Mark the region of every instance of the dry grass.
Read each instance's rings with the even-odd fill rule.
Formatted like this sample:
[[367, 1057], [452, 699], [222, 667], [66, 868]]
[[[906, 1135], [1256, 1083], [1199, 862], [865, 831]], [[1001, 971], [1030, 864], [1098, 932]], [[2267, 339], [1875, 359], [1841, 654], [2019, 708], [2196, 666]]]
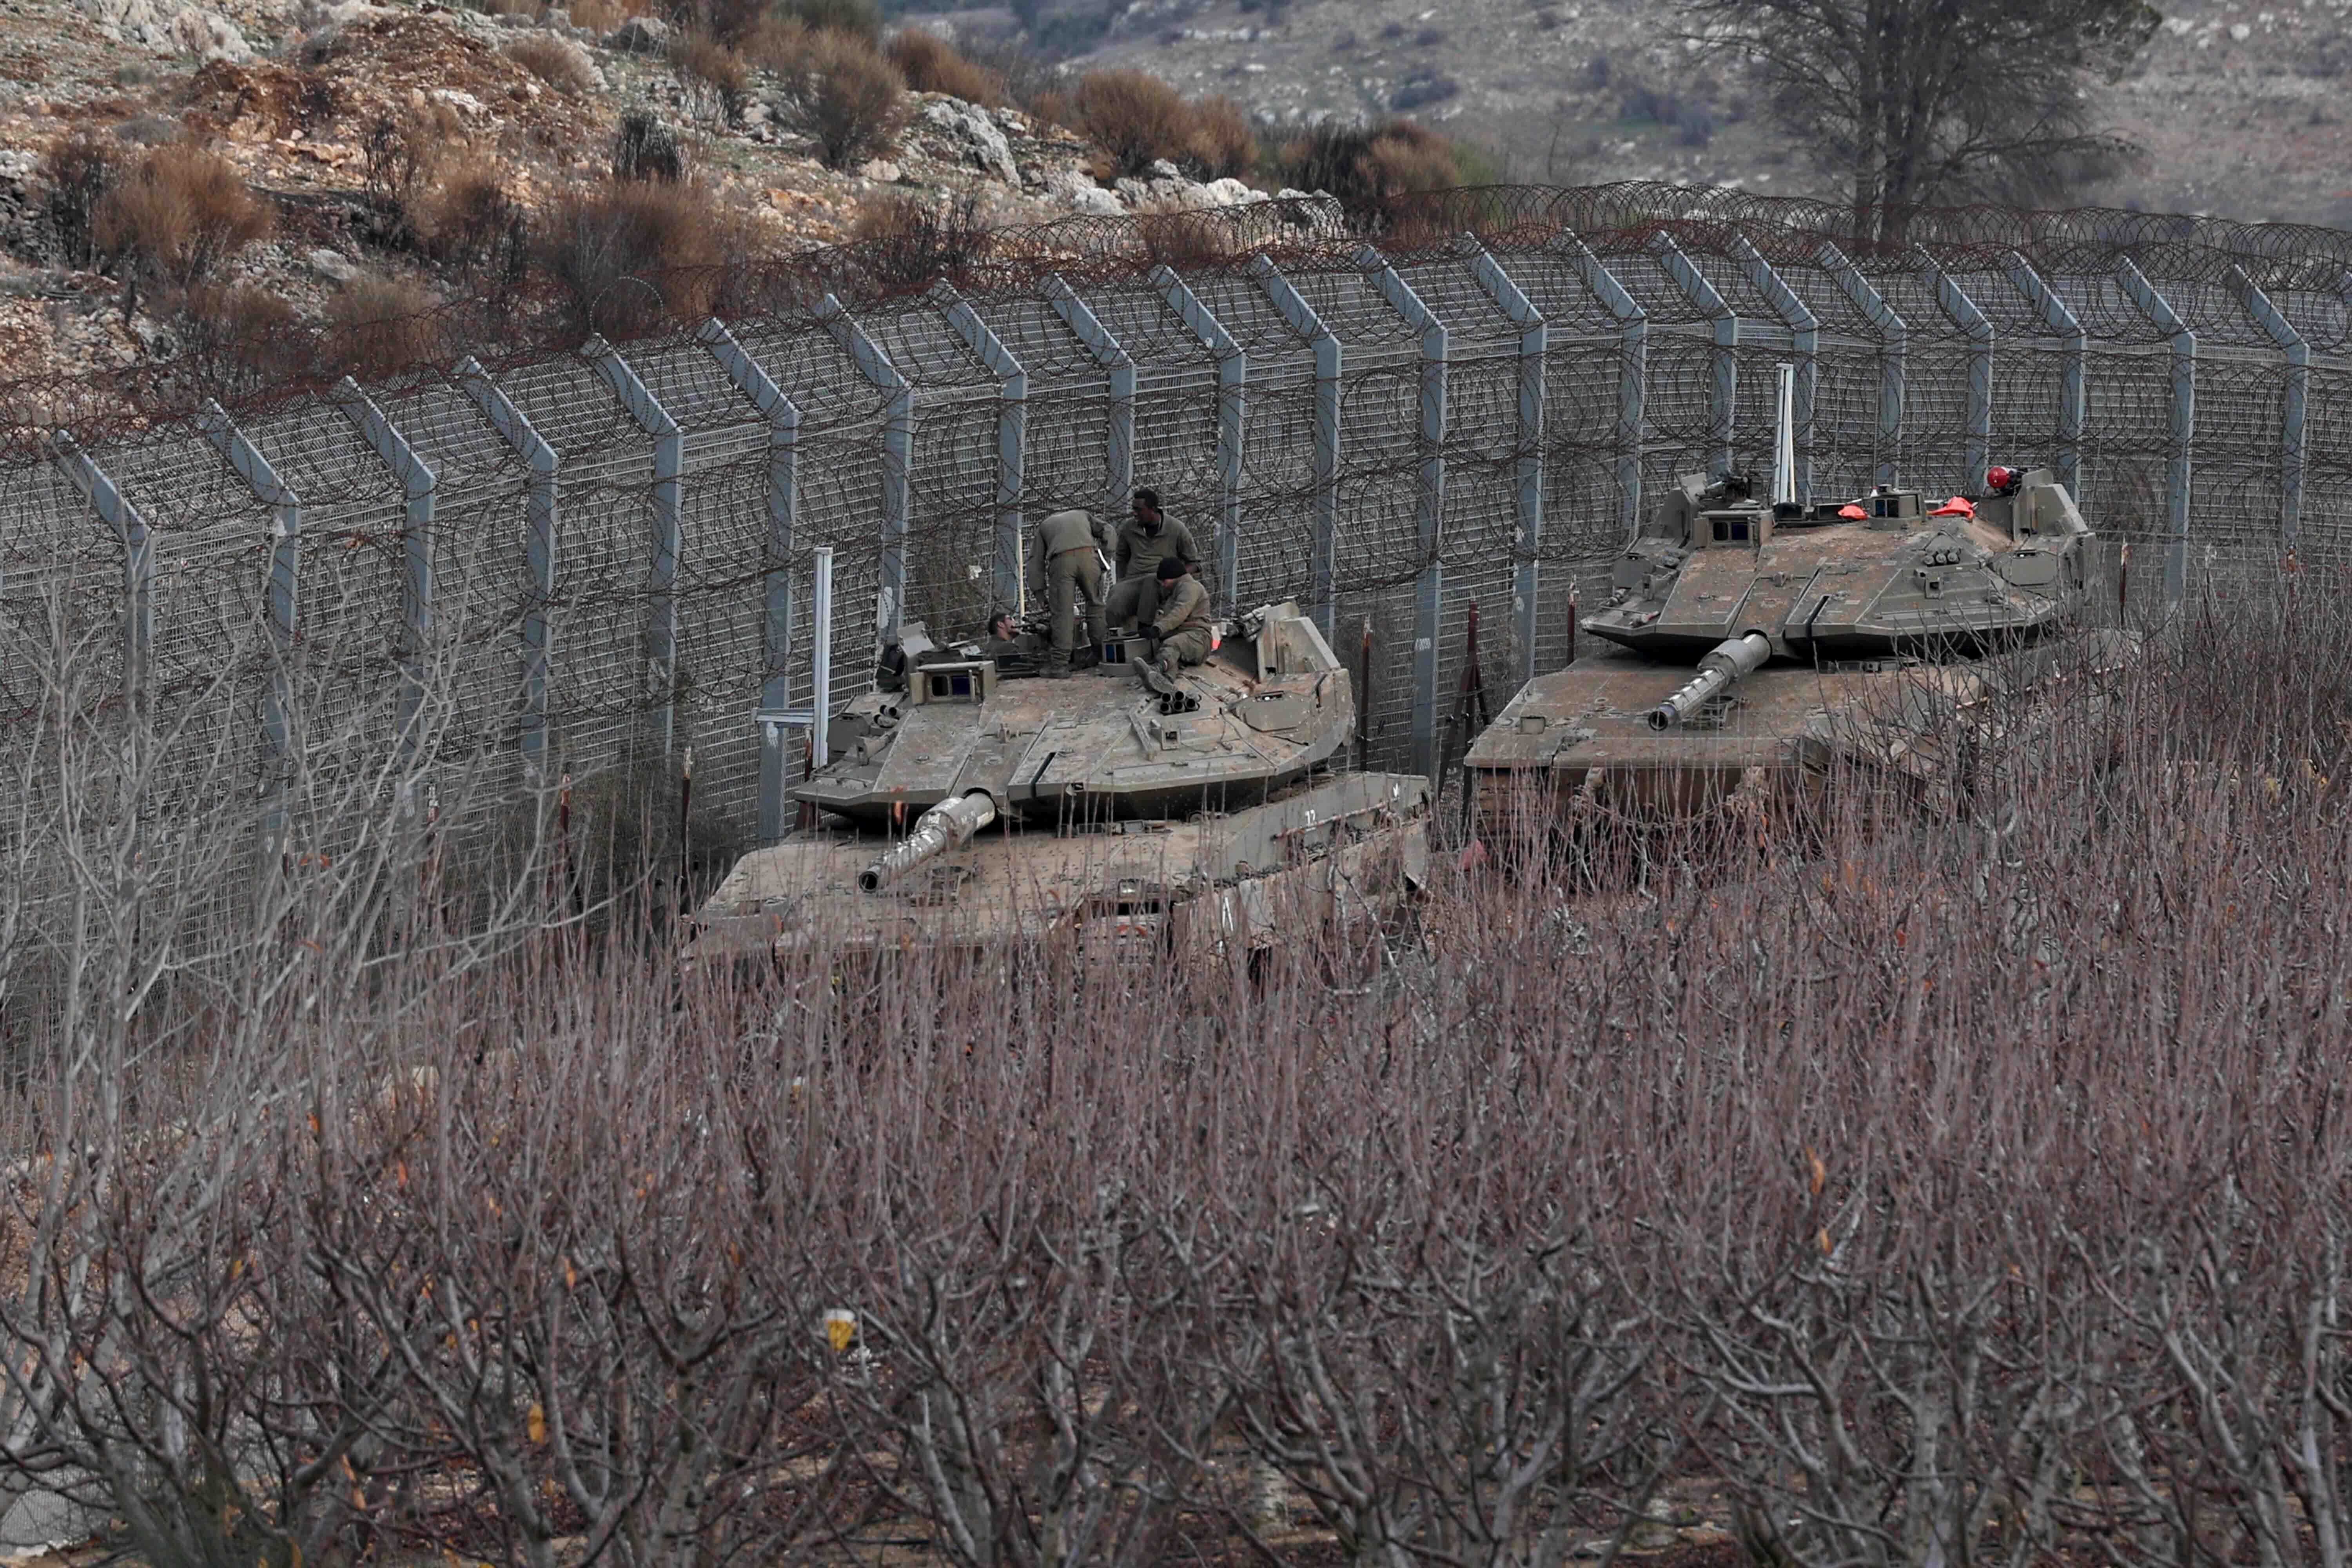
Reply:
[[502, 51], [548, 85], [567, 95], [577, 96], [593, 89], [598, 79], [596, 68], [584, 47], [574, 40], [549, 32], [533, 30], [512, 37], [502, 45]]
[[457, 267], [471, 285], [490, 289], [510, 289], [520, 282], [529, 254], [529, 214], [510, 194], [496, 166], [481, 162], [445, 172], [416, 206], [415, 223], [426, 250], [436, 260]]
[[267, 237], [274, 227], [271, 210], [252, 193], [236, 169], [213, 153], [191, 145], [174, 144], [152, 150], [125, 176], [112, 184], [98, 202], [91, 219], [95, 247], [170, 288], [184, 289], [202, 280], [247, 247]]
[[792, 126], [814, 141], [818, 156], [829, 168], [851, 169], [891, 149], [904, 123], [906, 84], [896, 68], [860, 34], [827, 27], [811, 29], [793, 22], [768, 28], [760, 40], [760, 63], [780, 80]]
[[434, 318], [440, 302], [421, 284], [409, 279], [364, 275], [343, 287], [328, 303], [320, 353], [336, 373], [367, 382], [383, 382], [444, 357]]
[[694, 182], [615, 181], [564, 195], [541, 216], [534, 241], [535, 259], [550, 279], [561, 289], [583, 335], [592, 331], [615, 340], [636, 336], [668, 324], [696, 324], [709, 316], [725, 283], [724, 270], [745, 260], [748, 242], [740, 216]]
[[898, 69], [910, 91], [943, 93], [968, 102], [992, 107], [1010, 102], [1008, 82], [1001, 73], [971, 60], [952, 42], [926, 27], [908, 26], [893, 35], [885, 47], [886, 58]]
[[686, 153], [676, 132], [649, 110], [633, 109], [624, 112], [614, 133], [611, 168], [614, 179], [628, 181], [652, 181], [675, 184], [687, 176]]

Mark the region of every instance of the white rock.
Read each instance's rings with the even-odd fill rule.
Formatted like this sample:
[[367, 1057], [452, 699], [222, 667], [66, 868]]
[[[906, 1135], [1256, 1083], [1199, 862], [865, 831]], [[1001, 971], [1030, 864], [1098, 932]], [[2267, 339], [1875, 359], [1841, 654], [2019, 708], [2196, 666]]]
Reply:
[[668, 24], [652, 16], [639, 16], [629, 18], [604, 38], [605, 47], [621, 52], [652, 54], [663, 52], [667, 48], [671, 32]]
[[959, 144], [965, 157], [974, 165], [996, 178], [1017, 186], [1021, 182], [1019, 168], [1004, 133], [986, 111], [956, 99], [940, 99], [925, 104], [923, 120]]
[[338, 284], [348, 284], [359, 276], [360, 268], [355, 263], [333, 250], [322, 247], [309, 250], [303, 258], [309, 267], [322, 277]]
[[432, 100], [444, 103], [467, 114], [478, 117], [487, 112], [486, 106], [471, 94], [455, 89], [433, 89], [429, 95]]
[[860, 171], [863, 177], [879, 184], [897, 184], [902, 177], [902, 169], [897, 163], [883, 159], [875, 159], [867, 163]]
[[1263, 195], [1238, 179], [1228, 176], [1210, 183], [1201, 188], [1208, 202], [1219, 207], [1229, 207], [1248, 205], [1265, 199]]
[[1097, 185], [1087, 184], [1069, 191], [1069, 199], [1075, 212], [1087, 216], [1119, 216], [1124, 215], [1126, 209], [1115, 194]]
[[176, 0], [82, 0], [82, 8], [110, 38], [135, 42], [205, 60], [247, 61], [255, 52], [236, 26], [218, 12]]
[[2230, 36], [2233, 40], [2243, 42], [2251, 37], [2252, 26], [2244, 23], [2231, 24], [2228, 29]]
[[1172, 162], [1163, 159], [1154, 161], [1147, 166], [1145, 173], [1146, 177], [1152, 180], [1174, 180], [1181, 178], [1181, 173]]

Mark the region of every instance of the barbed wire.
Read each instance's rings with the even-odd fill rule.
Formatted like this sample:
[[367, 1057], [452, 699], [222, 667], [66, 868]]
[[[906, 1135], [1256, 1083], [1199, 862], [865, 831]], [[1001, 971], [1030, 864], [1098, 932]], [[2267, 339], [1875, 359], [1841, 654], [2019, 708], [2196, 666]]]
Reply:
[[[728, 837], [749, 837], [776, 765], [754, 716], [809, 693], [808, 581], [815, 550], [834, 550], [835, 700], [861, 689], [889, 624], [907, 616], [953, 637], [1024, 601], [1022, 526], [1066, 505], [1122, 515], [1130, 486], [1152, 485], [1212, 552], [1205, 574], [1226, 607], [1297, 597], [1349, 647], [1369, 625], [1376, 646], [1363, 710], [1374, 762], [1401, 766], [1428, 753], [1427, 717], [1467, 667], [1470, 605], [1485, 609], [1479, 661], [1497, 691], [1566, 658], [1570, 593], [1594, 597], [1645, 493], [1691, 469], [1769, 467], [1776, 365], [1799, 365], [1803, 478], [1814, 495], [1850, 494], [1885, 479], [1961, 490], [1990, 458], [2052, 462], [2103, 531], [2247, 561], [2352, 559], [2335, 500], [2352, 488], [2352, 235], [2114, 212], [1951, 208], [1864, 221], [1834, 204], [1631, 183], [1580, 190], [1498, 187], [1428, 194], [1351, 214], [1327, 197], [1132, 218], [1070, 218], [976, 237], [928, 269], [899, 249], [852, 245], [667, 282], [693, 320], [525, 292], [459, 300], [361, 335], [276, 331], [268, 344], [196, 337], [173, 360], [109, 374], [0, 383], [0, 606], [26, 647], [62, 582], [95, 618], [152, 627], [118, 677], [149, 703], [213, 701], [233, 729], [264, 708], [265, 658], [224, 676], [220, 649], [283, 614], [284, 645], [351, 707], [429, 666], [457, 745], [491, 753], [542, 744], [576, 773], [698, 753], [697, 806]], [[273, 571], [299, 585], [273, 610]]]

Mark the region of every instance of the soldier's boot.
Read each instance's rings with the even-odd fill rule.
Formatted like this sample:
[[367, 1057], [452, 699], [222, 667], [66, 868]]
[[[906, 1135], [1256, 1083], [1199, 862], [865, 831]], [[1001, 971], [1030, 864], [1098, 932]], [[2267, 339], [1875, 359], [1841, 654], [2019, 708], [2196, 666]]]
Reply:
[[1177, 695], [1179, 689], [1154, 660], [1146, 658], [1134, 661], [1134, 667], [1145, 685], [1164, 699]]
[[1076, 649], [1072, 658], [1071, 669], [1084, 669], [1093, 668], [1102, 662], [1102, 648], [1098, 643]]

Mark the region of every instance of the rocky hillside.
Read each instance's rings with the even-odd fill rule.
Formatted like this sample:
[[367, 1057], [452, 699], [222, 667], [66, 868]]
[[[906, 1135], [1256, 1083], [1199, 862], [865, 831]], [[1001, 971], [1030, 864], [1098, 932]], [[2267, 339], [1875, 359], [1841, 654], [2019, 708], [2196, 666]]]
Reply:
[[[948, 205], [985, 225], [1260, 199], [1238, 181], [1195, 183], [1158, 166], [1125, 179], [1083, 138], [1013, 108], [985, 108], [939, 93], [908, 93], [875, 155], [828, 168], [784, 111], [781, 89], [760, 69], [720, 86], [681, 68], [666, 25], [605, 0], [578, 0], [572, 11], [505, 0], [514, 15], [422, 4], [268, 0], [0, 0], [0, 358], [7, 376], [75, 373], [169, 357], [207, 313], [309, 321], [432, 306], [526, 258], [539, 220], [570, 195], [607, 188], [625, 123], [651, 137], [714, 221], [750, 249], [781, 253], [848, 238], [862, 215], [887, 200]], [[142, 163], [178, 148], [224, 161], [259, 201], [216, 224], [215, 260], [194, 249], [173, 292], [128, 293], [131, 274], [93, 237], [93, 190], [140, 177]]]
[[[1143, 64], [1189, 90], [1223, 91], [1273, 121], [1405, 111], [1486, 143], [1508, 178], [1571, 184], [1643, 176], [1818, 195], [1814, 175], [1756, 110], [1756, 87], [1739, 70], [1698, 58], [1673, 36], [1672, 10], [1654, 0], [1159, 0], [1127, 4], [1086, 60]], [[2083, 195], [2084, 200], [2245, 218], [2352, 224], [2352, 110], [2343, 94], [2352, 66], [2352, 0], [2269, 0], [2247, 5], [2215, 0], [2157, 0], [2168, 19], [2132, 78], [2107, 92], [2110, 123], [2147, 151], [2141, 164]], [[994, 14], [978, 11], [958, 20], [984, 30]]]

